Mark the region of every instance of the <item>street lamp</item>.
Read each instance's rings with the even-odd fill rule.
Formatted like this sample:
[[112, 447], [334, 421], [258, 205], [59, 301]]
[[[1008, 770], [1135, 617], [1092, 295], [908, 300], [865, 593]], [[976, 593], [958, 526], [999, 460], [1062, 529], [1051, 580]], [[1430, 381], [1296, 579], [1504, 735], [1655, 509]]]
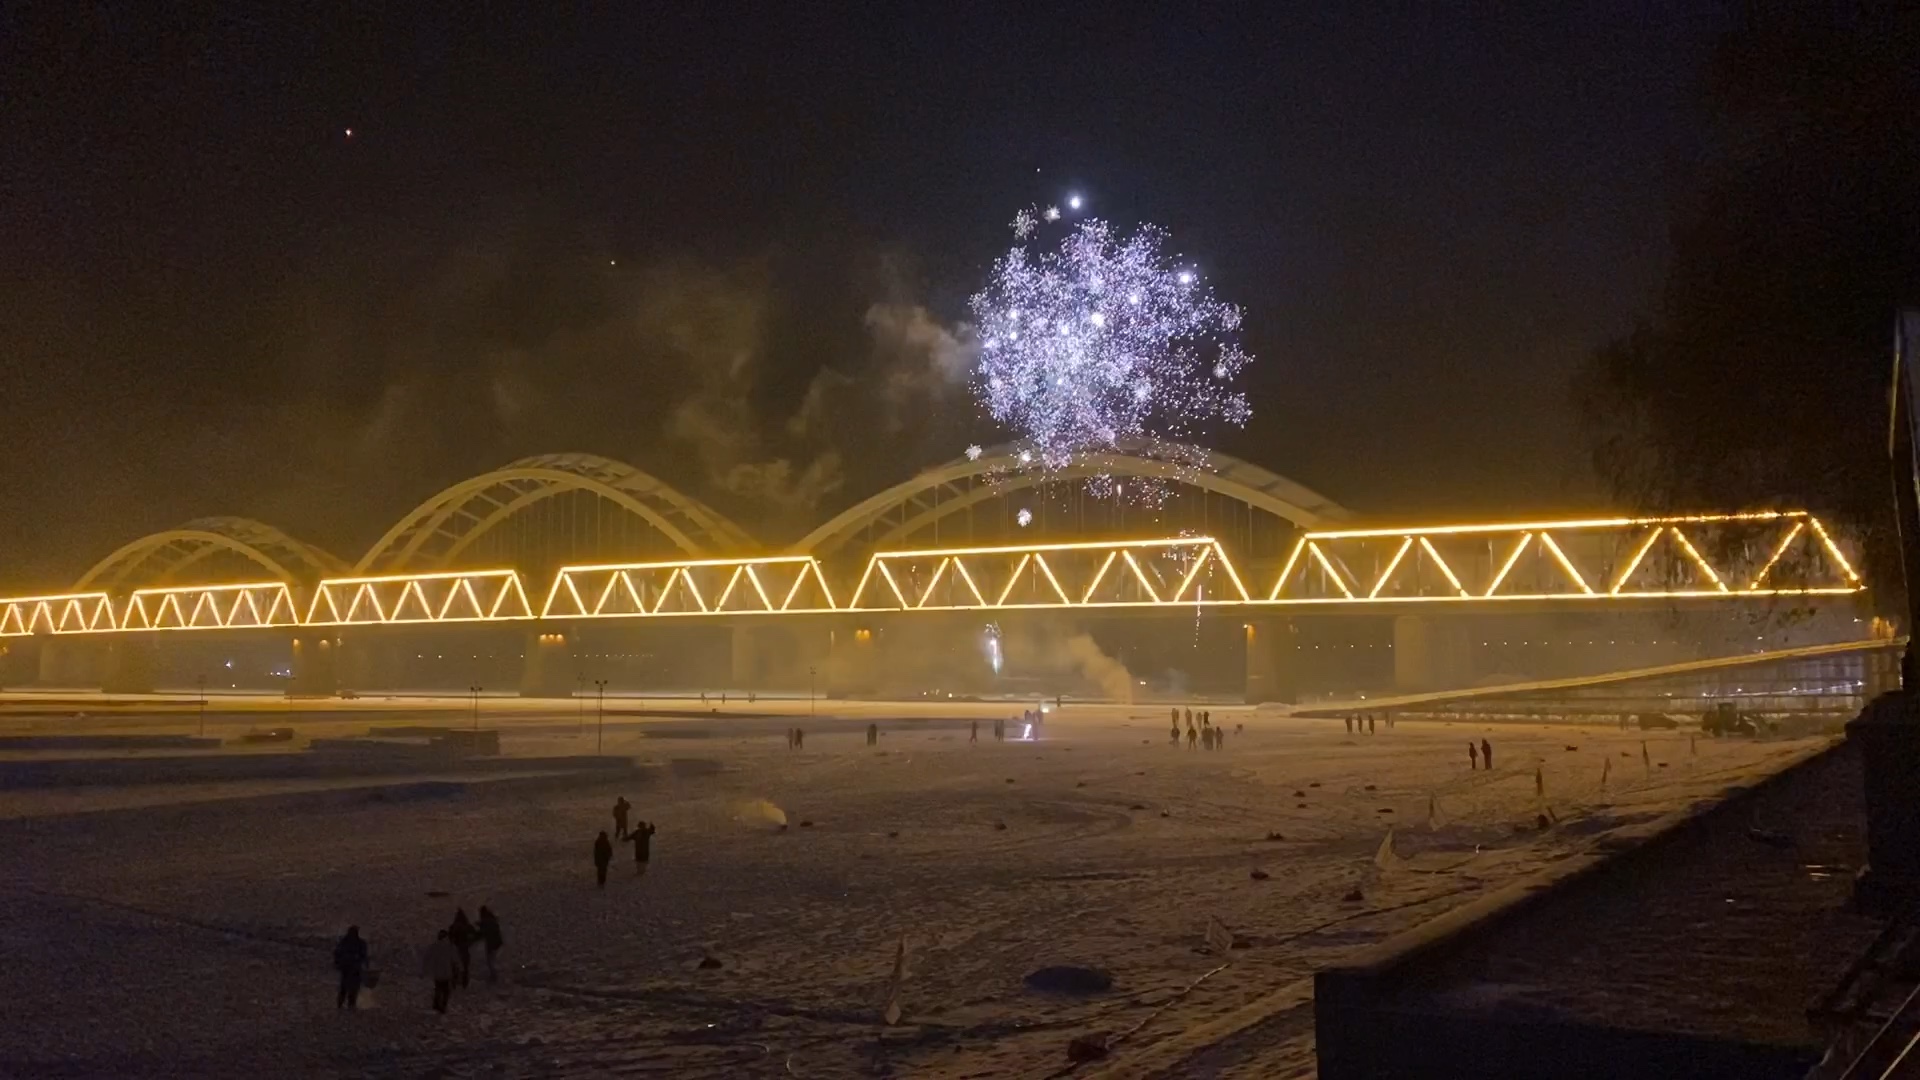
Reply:
[[478, 685], [470, 685], [468, 689], [471, 695], [472, 729], [477, 732], [478, 728], [478, 697], [483, 688]]
[[608, 680], [602, 678], [594, 680], [598, 693], [597, 718], [596, 755], [602, 752], [604, 735], [604, 700], [605, 690]]

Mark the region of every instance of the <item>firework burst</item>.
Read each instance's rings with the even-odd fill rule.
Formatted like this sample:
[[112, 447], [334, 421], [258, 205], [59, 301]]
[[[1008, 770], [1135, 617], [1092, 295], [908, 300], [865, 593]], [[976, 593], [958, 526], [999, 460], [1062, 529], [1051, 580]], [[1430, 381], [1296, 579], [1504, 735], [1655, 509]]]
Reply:
[[1057, 209], [1017, 214], [1013, 228], [1020, 242], [995, 263], [987, 287], [969, 301], [982, 343], [974, 393], [993, 418], [1015, 431], [1023, 443], [1022, 466], [1053, 471], [1090, 455], [1143, 444], [1175, 459], [1207, 425], [1245, 423], [1251, 408], [1233, 381], [1252, 358], [1238, 344], [1241, 309], [1215, 298], [1201, 276], [1164, 251], [1166, 233], [1150, 224], [1125, 235], [1095, 218], [1073, 224], [1055, 249], [1038, 249], [1042, 221], [1053, 221]]

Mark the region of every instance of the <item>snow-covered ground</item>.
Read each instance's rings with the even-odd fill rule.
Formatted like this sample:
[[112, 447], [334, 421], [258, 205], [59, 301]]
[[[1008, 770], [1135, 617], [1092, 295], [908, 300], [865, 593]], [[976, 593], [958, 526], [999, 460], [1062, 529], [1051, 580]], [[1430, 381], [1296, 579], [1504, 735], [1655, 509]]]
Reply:
[[[1593, 842], [1614, 826], [1678, 808], [1772, 769], [1811, 744], [1649, 737], [1610, 728], [1415, 723], [1349, 736], [1338, 722], [1216, 708], [1214, 719], [1246, 726], [1216, 752], [1169, 747], [1164, 709], [1068, 706], [1038, 744], [969, 742], [964, 720], [895, 721], [872, 750], [854, 722], [812, 721], [804, 751], [786, 750], [782, 720], [609, 725], [607, 752], [719, 763], [715, 773], [685, 766], [648, 785], [576, 780], [330, 790], [283, 794], [256, 780], [222, 800], [146, 805], [138, 788], [88, 799], [89, 813], [35, 811], [36, 792], [12, 792], [0, 806], [1, 1075], [1045, 1077], [1060, 1072], [1073, 1035], [1128, 1032], [1110, 1063], [1157, 1063], [1165, 1075], [1311, 1076], [1311, 1012], [1300, 983], [1315, 969]], [[414, 954], [453, 913], [488, 903], [502, 916], [507, 943], [502, 981], [456, 993], [450, 1016], [433, 1015]], [[595, 890], [588, 849], [620, 793], [658, 827], [651, 872], [637, 879], [623, 846], [606, 890]], [[385, 977], [353, 1016], [334, 1012], [330, 943], [349, 922], [362, 926]], [[1044, 964], [1091, 964], [1113, 973], [1113, 991], [1084, 998], [1049, 997], [1024, 988], [1023, 976]], [[593, 739], [565, 723], [542, 729], [529, 718], [507, 740], [510, 753], [576, 752]], [[879, 1023], [900, 942], [908, 951], [898, 1027]], [[1486, 736], [1495, 744], [1497, 771], [1470, 771], [1464, 742]], [[1240, 940], [1224, 958], [1205, 949], [1210, 917]], [[1541, 810], [1536, 765], [1557, 828], [1520, 832]], [[1398, 830], [1387, 870], [1375, 864], [1388, 826]], [[786, 813], [785, 832], [769, 822], [761, 800]]]

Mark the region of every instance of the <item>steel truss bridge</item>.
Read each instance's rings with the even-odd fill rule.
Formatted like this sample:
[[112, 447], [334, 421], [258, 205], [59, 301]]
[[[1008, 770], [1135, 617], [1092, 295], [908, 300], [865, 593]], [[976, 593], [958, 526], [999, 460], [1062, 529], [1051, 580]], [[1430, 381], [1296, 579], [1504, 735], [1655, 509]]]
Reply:
[[[214, 518], [125, 547], [87, 573], [73, 592], [0, 599], [0, 637], [440, 624], [1017, 611], [1232, 611], [1273, 613], [1384, 608], [1489, 611], [1517, 604], [1589, 610], [1668, 602], [1723, 604], [1858, 593], [1866, 586], [1834, 536], [1816, 516], [1800, 510], [1756, 513], [1572, 520], [1389, 529], [1307, 529], [1276, 568], [1241, 564], [1221, 539], [1199, 535], [1101, 541], [873, 550], [855, 576], [834, 577], [820, 553], [798, 553], [563, 566], [538, 590], [511, 567], [341, 574], [339, 561], [263, 526], [217, 531]], [[495, 523], [554, 480], [533, 467], [516, 466], [444, 492], [389, 533], [359, 565], [393, 565], [396, 548], [418, 551], [438, 543], [452, 559], [484, 516], [447, 507], [487, 491]], [[117, 588], [142, 561], [190, 569], [212, 548], [226, 548], [284, 573], [272, 579]], [[729, 544], [740, 536], [684, 508], [678, 523], [655, 510], [683, 538], [700, 529]], [[658, 497], [663, 486], [615, 473], [625, 498]], [[855, 530], [817, 532], [809, 540], [831, 554]], [[849, 519], [861, 531], [885, 520], [863, 503]], [[934, 510], [893, 507], [906, 521]], [[295, 567], [322, 572], [304, 581]]]

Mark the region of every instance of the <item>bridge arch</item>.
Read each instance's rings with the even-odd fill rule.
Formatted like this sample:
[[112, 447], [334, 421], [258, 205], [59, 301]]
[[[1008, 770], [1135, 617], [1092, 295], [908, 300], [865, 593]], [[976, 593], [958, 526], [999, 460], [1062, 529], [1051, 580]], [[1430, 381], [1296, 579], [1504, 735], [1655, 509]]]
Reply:
[[449, 486], [418, 505], [389, 529], [354, 566], [357, 573], [421, 571], [450, 566], [466, 548], [499, 524], [540, 501], [571, 492], [584, 492], [606, 499], [646, 522], [683, 552], [697, 556], [739, 554], [755, 548], [755, 542], [742, 528], [711, 508], [630, 464], [592, 454], [553, 454], [528, 457]]
[[[974, 459], [964, 457], [930, 469], [859, 502], [813, 530], [793, 550], [828, 558], [866, 532], [878, 547], [893, 545], [942, 519], [989, 500], [1049, 482], [1103, 476], [1157, 480], [1184, 484], [1233, 499], [1309, 530], [1350, 518], [1349, 512], [1305, 486], [1256, 465], [1220, 453], [1182, 447], [1171, 453], [1156, 453], [1144, 446], [1124, 445], [1113, 451], [1079, 456], [1066, 468], [1046, 471], [1021, 466], [1018, 445], [1007, 444], [987, 450]], [[987, 485], [973, 482], [989, 476], [997, 478]]]
[[260, 567], [271, 580], [295, 583], [312, 581], [345, 570], [343, 561], [317, 547], [298, 540], [276, 528], [252, 519], [237, 517], [207, 517], [132, 540], [94, 564], [73, 586], [74, 591], [146, 586], [167, 583], [187, 569], [221, 553], [235, 554]]

